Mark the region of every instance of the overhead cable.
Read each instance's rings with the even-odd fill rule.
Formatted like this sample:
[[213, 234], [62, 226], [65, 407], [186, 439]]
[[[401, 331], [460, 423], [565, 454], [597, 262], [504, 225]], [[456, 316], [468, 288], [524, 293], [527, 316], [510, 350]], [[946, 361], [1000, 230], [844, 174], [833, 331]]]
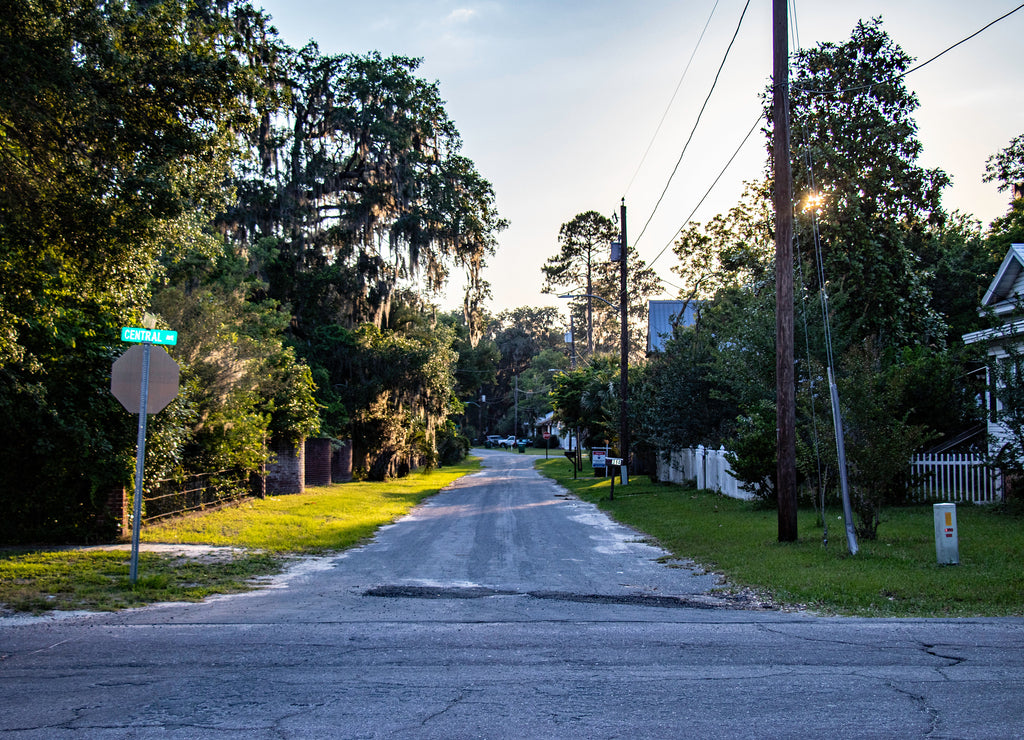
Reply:
[[625, 190], [625, 194], [627, 194], [640, 171], [664, 123], [699, 48], [716, 10], [719, 1], [716, 0], [681, 76], [644, 153]]
[[975, 32], [948, 47], [925, 61], [898, 74], [868, 84], [834, 90], [819, 90], [801, 87], [793, 84], [792, 89], [811, 94], [822, 95], [835, 95], [869, 89], [874, 86], [901, 79], [906, 76], [923, 68], [957, 47], [976, 37], [994, 25], [1024, 8], [1023, 3], [987, 24]]
[[673, 243], [677, 235], [687, 226], [694, 215], [724, 175], [729, 167], [738, 155], [756, 129], [758, 125], [762, 120], [761, 114], [759, 113], [744, 138], [734, 152], [700, 200], [681, 225], [674, 233], [667, 243], [648, 265], [649, 268], [658, 260]]
[[702, 116], [715, 89], [723, 68], [739, 32], [751, 0], [747, 0], [735, 30], [724, 55], [707, 96], [701, 108], [693, 127], [678, 159], [662, 191], [644, 226], [637, 237], [633, 242], [634, 247], [639, 243], [664, 197], [679, 167], [700, 122]]

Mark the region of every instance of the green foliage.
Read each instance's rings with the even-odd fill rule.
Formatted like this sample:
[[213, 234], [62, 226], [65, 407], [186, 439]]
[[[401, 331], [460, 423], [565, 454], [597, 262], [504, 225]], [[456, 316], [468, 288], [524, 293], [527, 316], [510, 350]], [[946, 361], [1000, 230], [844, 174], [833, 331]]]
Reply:
[[[879, 21], [859, 22], [849, 41], [799, 51], [794, 62], [791, 116], [794, 176], [800, 204], [795, 231], [797, 304], [798, 468], [808, 482], [835, 496], [837, 471], [830, 396], [825, 369], [829, 355], [841, 358], [837, 372], [851, 480], [863, 536], [876, 537], [882, 507], [902, 502], [909, 487], [907, 460], [929, 439], [953, 437], [978, 423], [975, 351], [964, 350], [959, 336], [982, 326], [976, 306], [998, 262], [975, 220], [941, 210], [940, 193], [949, 180], [941, 170], [922, 169], [914, 113], [918, 103], [902, 79], [911, 59], [885, 34]], [[644, 408], [636, 410], [638, 433], [655, 448], [725, 444], [732, 452], [731, 465], [746, 487], [771, 499], [775, 474], [775, 297], [773, 289], [771, 183], [749, 185], [737, 207], [703, 225], [693, 224], [681, 234], [675, 249], [688, 298], [702, 300], [698, 326], [678, 332], [663, 354], [652, 358], [636, 395]], [[828, 287], [829, 337], [819, 314], [822, 289]]]
[[384, 329], [392, 300], [402, 287], [421, 285], [432, 292], [446, 285], [452, 265], [463, 267], [471, 281], [467, 302], [473, 321], [478, 321], [478, 305], [489, 289], [480, 274], [505, 222], [496, 214], [492, 187], [459, 152], [462, 142], [442, 103], [437, 86], [415, 76], [420, 61], [403, 57], [324, 55], [313, 42], [299, 51], [281, 49], [273, 69], [274, 81], [284, 91], [282, 108], [267, 112], [252, 145], [252, 164], [236, 181], [240, 201], [224, 218], [224, 228], [236, 239], [251, 245], [274, 237], [276, 251], [258, 268], [267, 279], [269, 295], [294, 308], [294, 332], [303, 339], [322, 325], [338, 324], [350, 329], [367, 322]]
[[754, 494], [760, 499], [774, 504], [777, 500], [777, 429], [776, 406], [772, 401], [761, 400], [750, 411], [737, 418], [735, 435], [728, 445], [726, 458], [742, 489]]
[[1012, 244], [1024, 243], [1024, 198], [1017, 198], [1012, 203], [1007, 213], [993, 220], [986, 235], [986, 243], [996, 264], [1007, 253]]
[[1001, 192], [1007, 191], [1024, 184], [1024, 135], [1019, 135], [1010, 141], [1008, 146], [988, 159], [986, 165], [986, 174], [983, 178], [984, 182], [998, 182], [998, 187]]
[[672, 248], [679, 261], [671, 269], [682, 278], [686, 300], [710, 301], [722, 289], [760, 286], [773, 277], [771, 271], [774, 254], [774, 218], [770, 209], [771, 199], [767, 183], [746, 183], [740, 202], [726, 213], [717, 215], [704, 225], [693, 221], [683, 230]]
[[[323, 433], [353, 438], [356, 468], [377, 479], [399, 475], [418, 464], [436, 465], [435, 431], [451, 411], [457, 411], [453, 369], [461, 352], [474, 375], [486, 367], [491, 348], [480, 345], [483, 319], [482, 302], [489, 290], [481, 272], [505, 223], [496, 213], [492, 187], [459, 152], [461, 142], [439, 96], [438, 85], [415, 76], [420, 61], [403, 57], [325, 55], [311, 43], [300, 50], [279, 49], [271, 72], [281, 92], [279, 109], [266, 111], [261, 127], [251, 140], [252, 158], [235, 181], [240, 200], [220, 222], [231, 241], [249, 250], [250, 268], [264, 280], [264, 295], [291, 309], [288, 333], [298, 357], [310, 367], [309, 379], [292, 372], [284, 374], [292, 389], [316, 386], [313, 397], [322, 410]], [[466, 323], [437, 327], [436, 311], [416, 294], [441, 290], [454, 267], [467, 271]], [[313, 411], [311, 398], [295, 406], [274, 402], [278, 433]], [[458, 379], [477, 389], [485, 374], [475, 382], [462, 373]]]
[[908, 423], [908, 413], [900, 411], [900, 402], [906, 388], [907, 375], [902, 367], [896, 366], [884, 371], [879, 351], [869, 343], [853, 350], [846, 364], [847, 375], [840, 382], [846, 437], [846, 451], [854, 512], [858, 518], [857, 535], [862, 538], [876, 539], [883, 505], [906, 503], [911, 484], [908, 460], [932, 437], [924, 426]]
[[164, 281], [155, 288], [151, 305], [169, 325], [177, 328], [180, 342], [173, 350], [182, 368], [186, 392], [181, 402], [189, 405], [188, 434], [179, 441], [182, 453], [179, 467], [172, 471], [154, 470], [152, 478], [229, 469], [256, 473], [267, 459], [267, 443], [271, 437], [294, 443], [319, 431], [319, 416], [310, 369], [298, 361], [292, 348], [284, 346], [283, 333], [290, 317], [274, 300], [258, 298], [262, 285], [249, 274], [246, 260], [221, 242], [215, 257], [193, 252], [168, 265]]
[[[842, 359], [836, 380], [843, 423], [848, 478], [858, 537], [876, 540], [884, 508], [907, 503], [913, 484], [908, 463], [914, 453], [935, 437], [935, 431], [922, 423], [915, 423], [915, 409], [907, 403], [922, 391], [917, 385], [923, 378], [913, 365], [886, 360], [877, 343], [868, 341], [850, 349]], [[829, 385], [823, 369], [813, 365], [810, 372], [816, 383], [801, 387], [800, 410], [806, 421], [798, 442], [801, 469], [814, 486], [826, 489], [832, 502], [837, 501], [838, 472]], [[812, 391], [817, 418], [810, 420]]]
[[633, 430], [637, 443], [655, 449], [668, 449], [706, 444], [717, 446], [727, 433], [739, 411], [734, 401], [725, 393], [722, 381], [713, 371], [713, 347], [706, 332], [692, 328], [677, 328], [674, 337], [668, 341], [664, 352], [652, 356], [643, 370], [630, 373], [631, 412], [633, 416]]
[[437, 453], [439, 465], [443, 467], [457, 464], [464, 460], [469, 453], [470, 443], [466, 436], [459, 434], [453, 422], [448, 421], [437, 430]]
[[993, 251], [993, 242], [984, 240], [978, 221], [955, 211], [941, 223], [931, 226], [918, 254], [934, 309], [940, 314], [948, 327], [943, 343], [955, 351], [963, 334], [983, 328], [985, 324], [978, 310], [983, 296], [1009, 246], [1001, 251]]
[[347, 356], [343, 374], [331, 374], [335, 378], [346, 378], [339, 391], [346, 405], [354, 409], [351, 428], [354, 445], [354, 464], [357, 469], [364, 469], [372, 480], [380, 480], [405, 473], [421, 461], [430, 465], [436, 461], [435, 433], [456, 404], [454, 373], [457, 358], [452, 348], [454, 333], [448, 326], [420, 327], [405, 334], [381, 331], [366, 323], [354, 333], [352, 352]]
[[[579, 355], [589, 358], [595, 353], [619, 352], [621, 315], [619, 310], [621, 286], [619, 262], [609, 262], [611, 242], [620, 240], [619, 228], [612, 220], [594, 211], [579, 214], [561, 226], [558, 238], [560, 249], [559, 253], [549, 258], [542, 267], [545, 293], [574, 292], [582, 296], [570, 304], [577, 333], [576, 350]], [[627, 255], [628, 315], [633, 326], [646, 323], [648, 297], [661, 293], [661, 282], [630, 245]], [[630, 356], [637, 362], [643, 357], [645, 349], [642, 332], [631, 332]]]
[[[468, 273], [469, 345], [479, 342], [483, 299], [489, 288], [480, 275], [504, 222], [496, 215], [492, 188], [459, 153], [460, 142], [434, 85], [414, 76], [418, 61], [397, 57], [322, 56], [314, 45], [297, 52], [279, 44], [262, 13], [243, 3], [200, 0], [98, 5], [69, 0], [17, 1], [0, 19], [0, 47], [12, 81], [0, 91], [0, 283], [0, 408], [12, 422], [0, 438], [0, 538], [87, 538], [109, 488], [129, 483], [133, 422], [106, 393], [118, 326], [136, 323], [148, 307], [179, 332], [183, 393], [152, 425], [147, 480], [222, 466], [255, 471], [264, 460], [268, 434], [295, 442], [322, 429], [339, 435], [370, 418], [401, 428], [405, 454], [434, 461], [434, 429], [451, 407], [451, 335], [413, 337], [413, 346], [395, 349], [398, 367], [419, 366], [415, 373], [390, 372], [391, 388], [355, 389], [348, 370], [363, 371], [379, 346], [356, 340], [356, 327], [367, 321], [390, 333], [388, 321], [401, 322], [402, 285], [439, 289], [456, 265]], [[371, 451], [387, 447], [386, 435], [364, 442]], [[371, 356], [353, 360], [338, 356], [353, 348]]]
[[997, 263], [1008, 251], [1012, 243], [1024, 243], [1024, 134], [1014, 138], [1007, 147], [989, 158], [986, 167], [986, 175], [983, 179], [987, 182], [997, 181], [999, 191], [1012, 191], [1012, 199], [1008, 212], [994, 220], [989, 228], [986, 240], [993, 260]]
[[31, 3], [18, 0], [0, 16], [0, 41], [8, 82], [0, 90], [0, 245], [0, 405], [7, 421], [0, 444], [0, 540], [11, 541], [46, 537], [79, 540], [110, 533], [95, 524], [109, 489], [130, 481], [129, 457], [135, 440], [133, 421], [108, 394], [110, 365], [121, 348], [116, 346], [117, 327], [137, 322], [148, 302], [148, 289], [158, 255], [168, 242], [196, 234], [194, 226], [225, 203], [223, 184], [237, 132], [250, 122], [259, 68], [251, 63], [264, 26], [262, 17], [249, 7], [230, 3], [95, 4], [64, 0]]
[[493, 337], [493, 347], [498, 352], [494, 377], [479, 389], [487, 395], [485, 407], [487, 415], [486, 428], [496, 433], [512, 434], [515, 415], [516, 394], [515, 389], [518, 376], [521, 429], [517, 431], [522, 434], [522, 422], [529, 422], [550, 410], [546, 395], [551, 386], [549, 368], [564, 369], [569, 365], [563, 331], [563, 318], [555, 307], [520, 307], [504, 311], [491, 322], [489, 329]]
[[568, 429], [574, 430], [579, 429], [581, 439], [586, 446], [593, 446], [609, 440], [617, 445], [619, 425], [619, 389], [618, 366], [614, 359], [599, 357], [583, 368], [557, 374], [554, 378], [554, 387], [550, 394], [551, 402], [555, 414], [554, 419]]
[[[588, 296], [595, 294], [595, 280], [601, 272], [609, 271], [608, 264], [611, 242], [619, 239], [619, 232], [612, 220], [594, 211], [579, 214], [561, 226], [558, 237], [560, 252], [549, 258], [542, 267], [544, 278], [544, 292], [551, 293], [567, 291], [578, 291]], [[588, 297], [579, 301], [579, 311], [583, 311], [582, 320], [577, 325], [586, 343], [580, 350], [585, 349], [588, 357], [594, 354], [595, 348], [593, 313], [595, 300]], [[613, 304], [617, 304], [617, 290], [612, 296], [600, 296]]]
[[[626, 490], [616, 486], [614, 500], [608, 500], [609, 480], [581, 477], [574, 481], [570, 463], [563, 458], [537, 462], [541, 471], [583, 499], [595, 503], [615, 519], [648, 535], [672, 554], [669, 562], [677, 558], [696, 562], [708, 571], [722, 574], [729, 584], [720, 595], [724, 598], [745, 598], [735, 590], [754, 591], [763, 601], [803, 608], [821, 613], [884, 617], [1021, 616], [1024, 612], [1020, 596], [1024, 583], [1024, 572], [1006, 565], [1024, 557], [1024, 528], [1019, 514], [1007, 514], [993, 507], [958, 506], [961, 563], [955, 568], [936, 564], [931, 505], [888, 508], [884, 515], [884, 526], [877, 540], [862, 541], [859, 555], [851, 558], [844, 546], [823, 545], [819, 515], [809, 508], [798, 511], [800, 540], [781, 544], [777, 538], [777, 513], [755, 503], [685, 487], [645, 483], [634, 476]], [[826, 514], [836, 525], [838, 513], [834, 508]]]
[[[794, 199], [816, 213], [824, 264], [820, 266], [829, 286], [837, 351], [873, 335], [886, 347], [944, 341], [946, 324], [933, 307], [926, 274], [917, 260], [930, 238], [929, 227], [944, 222], [939, 195], [950, 179], [942, 170], [922, 168], [917, 162], [921, 149], [913, 116], [919, 104], [916, 96], [905, 87], [903, 74], [912, 60], [882, 29], [880, 20], [858, 22], [848, 42], [823, 43], [795, 54], [791, 102]], [[799, 244], [814, 245], [810, 218], [800, 218], [795, 227]], [[811, 292], [820, 289], [815, 270], [804, 277]], [[816, 206], [807, 199], [812, 195], [821, 197]]]

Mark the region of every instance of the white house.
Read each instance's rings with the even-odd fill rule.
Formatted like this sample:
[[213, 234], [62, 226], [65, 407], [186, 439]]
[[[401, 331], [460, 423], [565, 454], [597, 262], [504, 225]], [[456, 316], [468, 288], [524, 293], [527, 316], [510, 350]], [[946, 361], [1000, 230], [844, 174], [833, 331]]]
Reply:
[[[990, 312], [1002, 321], [999, 326], [966, 334], [962, 337], [965, 344], [986, 343], [989, 369], [1007, 355], [1007, 347], [1013, 347], [1020, 351], [1024, 351], [1024, 276], [1024, 244], [1012, 244], [982, 300], [981, 310], [984, 314]], [[988, 433], [998, 442], [1005, 437], [1005, 431], [994, 419], [994, 413], [999, 407], [998, 393], [994, 399], [990, 390], [987, 394], [988, 422]], [[986, 387], [991, 388], [992, 384], [988, 382]]]

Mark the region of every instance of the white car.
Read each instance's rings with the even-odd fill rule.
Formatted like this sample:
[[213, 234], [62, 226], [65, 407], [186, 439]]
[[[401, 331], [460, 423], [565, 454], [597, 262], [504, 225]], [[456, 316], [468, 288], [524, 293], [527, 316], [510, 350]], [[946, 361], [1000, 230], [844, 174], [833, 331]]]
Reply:
[[501, 439], [497, 442], [499, 446], [505, 448], [512, 448], [516, 446], [516, 440], [515, 436], [509, 436], [506, 438]]

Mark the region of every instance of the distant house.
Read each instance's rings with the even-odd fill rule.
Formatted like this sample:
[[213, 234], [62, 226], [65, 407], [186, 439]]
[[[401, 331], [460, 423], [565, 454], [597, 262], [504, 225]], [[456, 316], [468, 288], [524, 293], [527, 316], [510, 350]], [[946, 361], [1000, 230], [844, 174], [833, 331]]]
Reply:
[[696, 301], [672, 300], [650, 300], [648, 304], [648, 325], [647, 354], [664, 351], [666, 342], [671, 339], [676, 326], [695, 326], [700, 303]]
[[[990, 312], [1002, 321], [999, 326], [969, 333], [962, 336], [964, 344], [986, 343], [989, 368], [1007, 356], [1008, 346], [1024, 353], [1024, 312], [1020, 311], [1024, 303], [1024, 244], [1012, 244], [999, 269], [982, 299], [981, 309], [984, 314]], [[994, 412], [999, 408], [998, 389], [994, 398], [989, 391], [987, 400], [988, 416], [988, 434], [997, 441], [1005, 438], [1005, 431], [994, 420]]]

